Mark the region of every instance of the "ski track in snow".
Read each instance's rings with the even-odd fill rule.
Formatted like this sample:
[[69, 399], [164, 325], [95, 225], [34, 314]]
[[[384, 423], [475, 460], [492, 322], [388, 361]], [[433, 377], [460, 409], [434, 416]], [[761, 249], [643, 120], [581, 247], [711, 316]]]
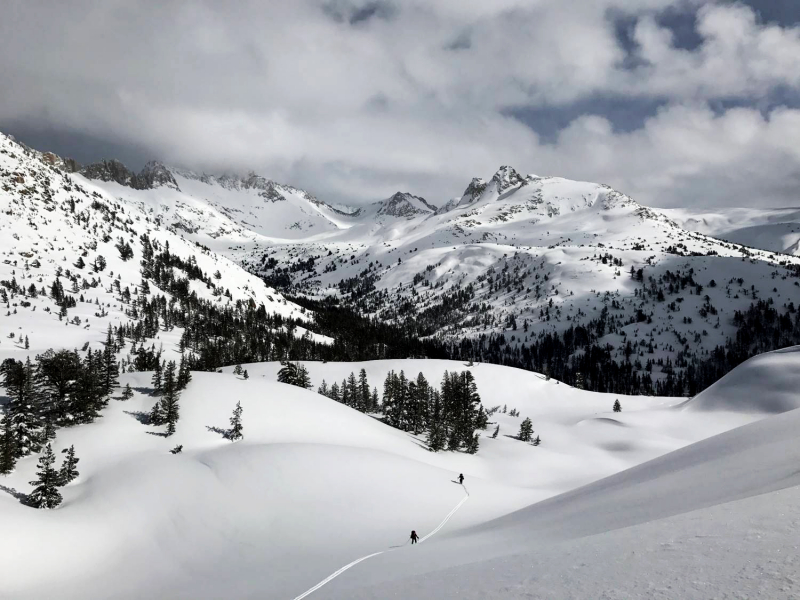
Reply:
[[[373, 553], [359, 558], [344, 566], [308, 590], [292, 600], [302, 600], [328, 583], [352, 567], [368, 559], [388, 552], [392, 552], [394, 549], [390, 549]], [[434, 535], [444, 527], [444, 526], [463, 504], [471, 497], [465, 485], [461, 484], [465, 492], [465, 496], [445, 517], [434, 530], [419, 540], [418, 544], [420, 544]]]

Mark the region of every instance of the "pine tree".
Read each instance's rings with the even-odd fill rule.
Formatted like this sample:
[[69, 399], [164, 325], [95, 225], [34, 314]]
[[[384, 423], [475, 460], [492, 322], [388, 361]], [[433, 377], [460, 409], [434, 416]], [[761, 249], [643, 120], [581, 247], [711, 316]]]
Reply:
[[575, 386], [573, 386], [577, 389], [583, 390], [585, 386], [584, 378], [582, 373], [581, 372], [577, 372], [575, 376]]
[[297, 385], [297, 363], [287, 362], [286, 361], [278, 372], [278, 382], [293, 385]]
[[470, 441], [467, 445], [467, 452], [470, 454], [474, 454], [478, 452], [479, 446], [479, 441], [480, 433], [475, 433]]
[[237, 404], [230, 419], [231, 428], [228, 435], [229, 439], [235, 441], [243, 438], [242, 428], [242, 408], [240, 402], [237, 402]]
[[116, 342], [113, 336], [111, 325], [109, 323], [108, 327], [106, 341], [104, 345], [102, 367], [103, 384], [102, 384], [104, 396], [110, 396], [115, 386], [119, 385], [118, 374], [119, 376], [119, 366], [116, 360]]
[[312, 386], [309, 374], [307, 368], [303, 364], [298, 364], [297, 369], [296, 383], [295, 384], [296, 386], [301, 387], [305, 389], [310, 389]]
[[372, 393], [370, 399], [370, 412], [378, 412], [379, 408], [380, 408], [379, 403], [379, 398], [377, 388], [373, 387]]
[[359, 373], [358, 383], [359, 399], [358, 409], [363, 412], [369, 412], [371, 407], [370, 390], [366, 372], [364, 368], [362, 368]]
[[177, 386], [179, 390], [183, 390], [187, 387], [191, 380], [191, 373], [189, 365], [184, 354], [182, 352], [178, 370], [177, 382]]
[[326, 397], [330, 397], [331, 392], [325, 380], [323, 379], [321, 384], [318, 388], [317, 393]]
[[75, 455], [74, 445], [71, 445], [69, 449], [62, 450], [62, 453], [66, 454], [59, 473], [60, 485], [65, 485], [79, 476], [79, 473], [76, 468], [79, 459]]
[[39, 467], [37, 480], [29, 482], [35, 487], [32, 493], [28, 497], [29, 502], [33, 507], [51, 509], [56, 507], [62, 502], [62, 497], [57, 488], [60, 482], [59, 473], [52, 467], [55, 461], [55, 457], [51, 445], [47, 444], [43, 453], [38, 462]]
[[126, 383], [126, 385], [124, 389], [123, 388], [122, 396], [121, 396], [123, 400], [130, 400], [133, 396], [134, 394], [132, 389], [129, 383]]
[[496, 428], [491, 437], [493, 438], [491, 439], [496, 439], [498, 436], [500, 429], [499, 423], [496, 427]]
[[361, 403], [360, 390], [354, 373], [352, 371], [346, 380], [347, 394], [349, 401], [349, 406], [360, 410]]
[[622, 412], [622, 408], [619, 400], [617, 398], [613, 406], [613, 412]]
[[533, 433], [532, 423], [530, 418], [526, 418], [521, 424], [520, 429], [518, 436], [519, 440], [527, 442], [531, 440], [531, 437]]
[[164, 390], [161, 402], [161, 410], [163, 414], [163, 419], [167, 426], [167, 437], [174, 435], [179, 417], [179, 400], [180, 392], [177, 387], [176, 371], [177, 367], [175, 361], [169, 361], [164, 371], [164, 382], [163, 386]]
[[162, 368], [161, 360], [157, 358], [154, 367], [154, 372], [152, 377], [151, 382], [153, 386], [153, 393], [156, 395], [160, 395], [163, 393]]
[[5, 414], [0, 422], [0, 426], [2, 426], [2, 431], [0, 434], [0, 474], [7, 474], [13, 471], [15, 465], [17, 452], [16, 451], [16, 440], [11, 425], [10, 414]]
[[439, 425], [436, 425], [429, 431], [427, 443], [429, 450], [433, 452], [438, 452], [444, 449], [447, 441], [446, 433], [443, 427]]
[[161, 407], [161, 401], [157, 401], [153, 406], [149, 415], [149, 422], [151, 425], [158, 426], [162, 425], [164, 423], [164, 419]]

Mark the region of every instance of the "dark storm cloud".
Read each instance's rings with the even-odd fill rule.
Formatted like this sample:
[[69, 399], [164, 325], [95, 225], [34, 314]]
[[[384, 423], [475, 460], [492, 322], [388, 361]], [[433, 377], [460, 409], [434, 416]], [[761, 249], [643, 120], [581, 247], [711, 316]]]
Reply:
[[419, 194], [438, 204], [461, 191], [472, 176], [488, 176], [501, 164], [513, 164], [520, 170], [607, 182], [652, 205], [715, 203], [781, 205], [798, 203], [795, 175], [800, 164], [800, 68], [800, 11], [794, 2], [711, 2], [700, 0], [563, 0], [555, 3], [524, 0], [381, 0], [211, 1], [79, 0], [57, 3], [8, 0], [0, 20], [0, 128], [39, 148], [53, 150], [84, 162], [114, 156], [136, 168], [151, 157], [204, 171], [252, 170], [306, 188], [325, 200], [359, 203], [387, 197], [399, 188]]
[[507, 114], [516, 118], [536, 132], [544, 143], [552, 144], [557, 142], [559, 133], [580, 117], [592, 115], [602, 117], [610, 123], [613, 132], [630, 132], [643, 127], [647, 120], [656, 115], [658, 109], [668, 104], [665, 99], [609, 96], [598, 95], [580, 99], [572, 103], [560, 106], [546, 106], [511, 108], [506, 111]]

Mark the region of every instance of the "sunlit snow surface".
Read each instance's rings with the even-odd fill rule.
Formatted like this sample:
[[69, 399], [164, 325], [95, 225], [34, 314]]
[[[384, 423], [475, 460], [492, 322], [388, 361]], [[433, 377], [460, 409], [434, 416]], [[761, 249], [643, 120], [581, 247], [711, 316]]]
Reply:
[[[641, 593], [625, 585], [660, 585], [675, 571], [662, 572], [666, 551], [676, 555], [675, 569], [690, 562], [685, 552], [724, 547], [728, 555], [702, 557], [703, 564], [717, 565], [708, 585], [717, 590], [734, 564], [789, 543], [794, 507], [779, 505], [789, 516], [776, 531], [774, 518], [755, 499], [727, 508], [716, 505], [796, 485], [797, 459], [795, 412], [761, 420], [761, 396], [754, 393], [749, 407], [734, 401], [731, 412], [718, 400], [715, 411], [689, 409], [706, 399], [623, 398], [623, 413], [610, 412], [615, 396], [579, 391], [533, 373], [484, 364], [471, 367], [486, 407], [505, 403], [521, 416], [494, 415], [501, 428], [497, 440], [484, 433], [478, 455], [427, 452], [423, 441], [309, 391], [275, 383], [277, 363], [245, 365], [251, 378], [198, 372], [182, 398], [177, 434], [167, 440], [135, 418], [156, 401], [148, 394], [149, 373], [123, 375], [137, 392], [130, 402], [114, 400], [96, 423], [58, 431], [56, 451], [73, 443], [81, 459], [79, 479], [64, 489], [65, 503], [54, 511], [39, 511], [20, 505], [10, 492], [27, 492], [37, 457], [26, 457], [3, 483], [8, 493], [0, 496], [0, 528], [14, 544], [3, 545], [1, 591], [12, 598], [293, 598], [356, 558], [404, 543], [413, 528], [424, 536], [464, 497], [454, 478], [464, 472], [471, 497], [438, 534], [421, 546], [402, 548], [361, 563], [315, 593], [321, 598], [444, 597], [573, 597], [609, 589], [611, 576], [599, 566], [609, 557], [635, 560], [637, 576], [615, 584], [631, 597]], [[444, 371], [467, 368], [458, 362], [401, 360], [346, 364], [307, 363], [314, 383], [338, 381], [363, 367], [377, 387], [391, 368], [438, 381]], [[231, 444], [214, 429], [225, 429], [236, 400], [244, 407], [245, 440]], [[762, 537], [731, 555], [732, 539], [755, 534], [738, 520], [738, 510], [758, 521]], [[771, 359], [800, 354], [778, 353], [742, 365], [754, 392]], [[538, 448], [513, 439], [524, 417], [530, 417], [543, 443]], [[691, 443], [758, 419], [758, 423], [697, 444]], [[668, 516], [682, 524], [674, 532], [657, 520]], [[720, 528], [709, 526], [711, 516], [691, 517], [697, 509], [708, 509]], [[627, 471], [619, 472], [681, 447], [680, 451]], [[707, 393], [725, 397], [725, 379]], [[704, 542], [694, 530], [723, 537]], [[185, 447], [180, 456], [167, 453], [178, 442]], [[635, 535], [621, 528], [635, 525], [643, 532]], [[537, 581], [548, 581], [548, 592], [539, 591]], [[778, 503], [794, 491], [775, 496]], [[777, 573], [786, 565], [772, 562]]]

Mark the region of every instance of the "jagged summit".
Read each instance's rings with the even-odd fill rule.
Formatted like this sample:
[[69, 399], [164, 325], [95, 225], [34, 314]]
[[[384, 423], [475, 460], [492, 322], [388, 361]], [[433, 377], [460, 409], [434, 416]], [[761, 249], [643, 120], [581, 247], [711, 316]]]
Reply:
[[170, 169], [158, 161], [149, 161], [138, 175], [141, 189], [153, 189], [157, 187], [164, 186], [179, 190], [178, 185]]
[[509, 188], [521, 186], [528, 182], [528, 179], [523, 177], [513, 168], [509, 166], [501, 166], [492, 178], [492, 182], [496, 183], [498, 193], [502, 193], [509, 189]]
[[425, 214], [433, 214], [438, 209], [423, 198], [404, 192], [397, 192], [388, 199], [374, 203], [378, 208], [377, 214], [381, 216], [410, 217]]

